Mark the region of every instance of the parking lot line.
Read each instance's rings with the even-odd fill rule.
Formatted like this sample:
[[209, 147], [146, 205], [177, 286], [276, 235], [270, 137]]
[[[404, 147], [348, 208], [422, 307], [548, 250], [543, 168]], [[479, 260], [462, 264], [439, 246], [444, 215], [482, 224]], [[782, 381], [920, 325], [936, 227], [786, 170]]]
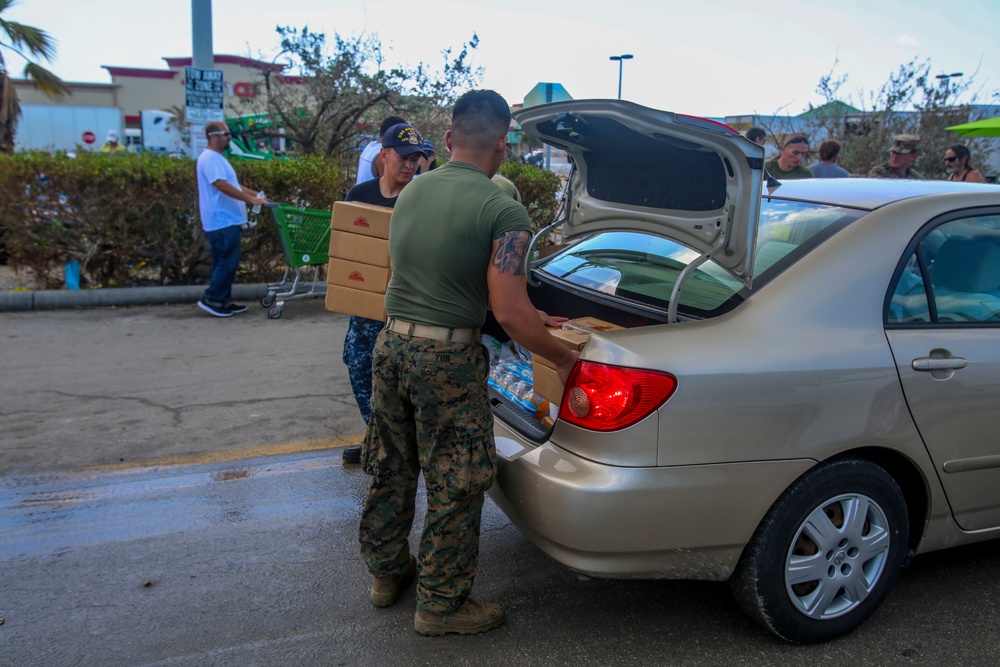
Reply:
[[221, 462], [278, 455], [338, 448], [361, 444], [364, 434], [347, 435], [328, 438], [301, 440], [252, 446], [248, 447], [139, 461], [133, 461], [82, 468], [87, 471], [119, 470], [133, 468], [190, 465]]

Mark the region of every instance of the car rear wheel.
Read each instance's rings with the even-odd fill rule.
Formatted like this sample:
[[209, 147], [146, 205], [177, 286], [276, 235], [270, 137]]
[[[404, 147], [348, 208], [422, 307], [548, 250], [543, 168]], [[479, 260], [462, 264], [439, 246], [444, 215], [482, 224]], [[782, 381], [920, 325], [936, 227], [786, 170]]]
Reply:
[[814, 643], [828, 640], [854, 630], [877, 609], [898, 577], [906, 557], [908, 534], [908, 512], [901, 490], [893, 478], [882, 468], [867, 461], [843, 460], [817, 466], [794, 483], [771, 508], [748, 545], [730, 582], [734, 597], [751, 617], [782, 639], [798, 643]]

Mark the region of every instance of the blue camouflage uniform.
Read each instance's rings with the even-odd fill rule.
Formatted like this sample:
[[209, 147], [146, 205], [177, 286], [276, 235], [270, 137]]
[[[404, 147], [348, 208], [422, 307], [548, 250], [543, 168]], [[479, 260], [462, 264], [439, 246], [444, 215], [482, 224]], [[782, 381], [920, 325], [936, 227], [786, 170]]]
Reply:
[[350, 316], [348, 330], [344, 342], [343, 361], [347, 367], [353, 393], [364, 421], [368, 423], [371, 417], [372, 375], [372, 355], [378, 335], [384, 326], [383, 322], [357, 316]]

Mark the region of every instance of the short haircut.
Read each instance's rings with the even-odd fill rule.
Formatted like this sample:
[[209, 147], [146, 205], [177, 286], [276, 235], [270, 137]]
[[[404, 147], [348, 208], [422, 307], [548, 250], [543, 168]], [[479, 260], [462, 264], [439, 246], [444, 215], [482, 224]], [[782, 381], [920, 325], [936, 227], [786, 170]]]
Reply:
[[392, 115], [385, 118], [380, 125], [379, 132], [379, 140], [383, 137], [390, 127], [397, 124], [408, 122], [401, 117]]
[[828, 161], [833, 159], [838, 156], [841, 149], [841, 145], [840, 142], [834, 139], [823, 141], [818, 150], [819, 158], [824, 161]]
[[224, 122], [220, 121], [212, 121], [205, 125], [205, 134], [207, 139], [211, 133], [216, 132], [224, 132], [228, 130], [227, 126]]
[[473, 90], [462, 95], [455, 104], [452, 115], [452, 138], [456, 145], [479, 149], [485, 149], [506, 135], [509, 129], [511, 118], [509, 105], [503, 97], [491, 90]]
[[762, 138], [766, 138], [766, 131], [762, 128], [755, 126], [747, 130], [745, 137], [751, 141], [757, 142], [757, 140]]

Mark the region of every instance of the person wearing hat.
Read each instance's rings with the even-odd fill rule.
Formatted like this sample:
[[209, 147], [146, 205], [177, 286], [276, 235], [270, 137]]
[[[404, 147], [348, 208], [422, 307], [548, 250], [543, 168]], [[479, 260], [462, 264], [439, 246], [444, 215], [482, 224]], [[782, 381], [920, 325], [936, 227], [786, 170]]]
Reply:
[[[427, 143], [416, 129], [408, 123], [402, 122], [390, 126], [381, 138], [381, 149], [376, 159], [381, 165], [382, 177], [355, 185], [347, 194], [346, 200], [393, 208], [401, 191], [413, 178], [421, 162], [426, 159], [425, 147]], [[366, 423], [370, 420], [372, 384], [372, 352], [378, 335], [384, 326], [383, 322], [353, 315], [349, 319], [349, 325], [343, 348], [343, 361], [347, 367], [353, 393], [362, 416]], [[342, 460], [346, 463], [360, 463], [361, 446], [351, 446], [342, 451]]]
[[407, 122], [402, 118], [391, 114], [381, 122], [377, 139], [370, 142], [362, 151], [359, 157], [356, 180], [356, 185], [363, 182], [380, 178], [382, 174], [382, 162], [378, 159], [382, 147], [381, 138], [390, 127], [396, 124]]
[[128, 152], [127, 151], [126, 147], [119, 142], [119, 135], [117, 131], [112, 129], [107, 132], [106, 138], [106, 142], [100, 149], [102, 153]]
[[424, 152], [426, 156], [421, 162], [417, 174], [418, 175], [422, 174], [437, 168], [435, 146], [430, 140], [426, 139], [424, 141]]
[[895, 136], [889, 152], [889, 160], [872, 168], [868, 174], [868, 178], [918, 179], [922, 179], [923, 175], [911, 168], [918, 156], [920, 140], [920, 136], [909, 134], [901, 134]]
[[799, 133], [786, 134], [779, 155], [775, 158], [765, 162], [764, 166], [766, 171], [773, 177], [779, 180], [814, 178], [812, 171], [801, 164], [803, 160], [809, 153], [808, 141], [804, 135]]

